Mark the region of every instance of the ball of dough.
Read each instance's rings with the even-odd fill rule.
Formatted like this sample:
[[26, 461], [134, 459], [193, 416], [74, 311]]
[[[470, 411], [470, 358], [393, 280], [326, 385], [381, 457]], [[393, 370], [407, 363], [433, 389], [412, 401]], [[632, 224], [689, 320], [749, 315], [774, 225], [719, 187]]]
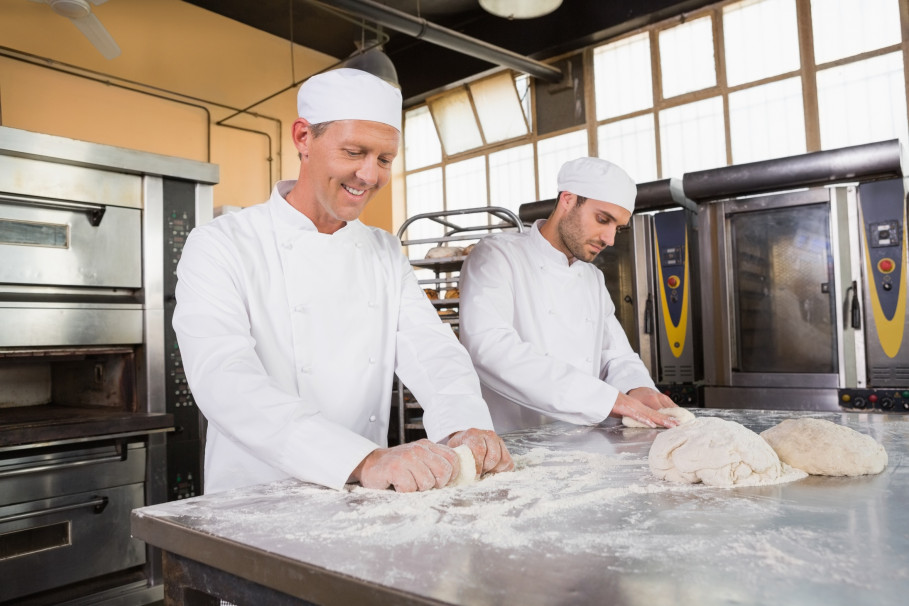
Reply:
[[463, 248], [454, 246], [437, 246], [437, 247], [430, 248], [426, 254], [426, 259], [433, 259], [450, 258], [459, 256], [463, 253]]
[[478, 475], [476, 471], [476, 466], [475, 459], [472, 452], [468, 446], [462, 444], [453, 450], [458, 454], [460, 465], [460, 471], [459, 476], [449, 483], [449, 486], [458, 486], [472, 484], [478, 480]]
[[649, 453], [649, 465], [653, 474], [660, 478], [679, 483], [703, 483], [708, 485], [726, 487], [741, 484], [752, 484], [773, 483], [783, 475], [782, 464], [773, 449], [757, 434], [739, 423], [712, 417], [702, 417], [690, 422], [660, 433], [654, 441]]
[[[686, 408], [680, 407], [668, 407], [658, 410], [659, 413], [678, 419], [681, 425], [694, 420], [696, 416]], [[622, 424], [627, 427], [640, 428], [650, 428], [649, 426], [636, 420], [631, 417], [622, 416]], [[659, 430], [664, 428], [658, 426]]]
[[850, 476], [881, 473], [888, 463], [888, 456], [883, 446], [871, 437], [847, 427], [825, 420], [813, 418], [786, 419], [760, 434], [772, 447], [783, 462], [813, 475]]

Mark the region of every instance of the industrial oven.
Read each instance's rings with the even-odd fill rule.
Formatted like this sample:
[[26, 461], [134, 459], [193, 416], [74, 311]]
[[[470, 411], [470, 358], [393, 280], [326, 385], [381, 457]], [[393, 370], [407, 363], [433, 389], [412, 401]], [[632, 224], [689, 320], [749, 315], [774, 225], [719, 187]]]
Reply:
[[909, 411], [909, 335], [904, 335], [907, 319], [906, 185], [902, 169], [900, 144], [896, 140], [687, 174], [684, 178], [684, 194], [702, 203], [699, 220], [705, 352], [705, 404], [710, 407], [827, 410]]
[[143, 604], [162, 598], [158, 557], [130, 535], [129, 514], [136, 507], [201, 493], [202, 421], [188, 391], [170, 321], [174, 305], [175, 269], [185, 236], [194, 225], [212, 218], [212, 187], [219, 175], [213, 165], [0, 127], [0, 580], [0, 604]]
[[[616, 318], [622, 326], [632, 347], [642, 358], [658, 388], [682, 406], [701, 406], [702, 357], [700, 341], [696, 222], [697, 204], [685, 198], [679, 179], [666, 179], [638, 185], [634, 211], [629, 228], [617, 231], [613, 246], [605, 248], [592, 262], [602, 271], [616, 310]], [[555, 199], [523, 204], [519, 210], [520, 219], [526, 223], [548, 217], [555, 204]]]

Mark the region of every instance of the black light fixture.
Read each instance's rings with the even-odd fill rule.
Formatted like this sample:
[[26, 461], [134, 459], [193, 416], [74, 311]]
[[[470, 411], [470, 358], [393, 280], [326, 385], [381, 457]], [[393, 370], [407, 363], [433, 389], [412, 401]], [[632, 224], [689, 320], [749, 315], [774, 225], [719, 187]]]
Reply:
[[561, 4], [563, 0], [479, 0], [480, 6], [488, 12], [497, 16], [509, 19], [527, 19], [540, 17], [549, 14], [558, 8]]

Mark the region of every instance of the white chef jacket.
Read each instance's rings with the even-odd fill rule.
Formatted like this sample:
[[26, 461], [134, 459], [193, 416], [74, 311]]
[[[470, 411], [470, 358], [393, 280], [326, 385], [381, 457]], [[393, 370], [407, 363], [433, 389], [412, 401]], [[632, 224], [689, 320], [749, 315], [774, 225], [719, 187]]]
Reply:
[[396, 238], [385, 231], [352, 221], [332, 235], [319, 233], [312, 222], [283, 199], [296, 182], [281, 181], [266, 203], [223, 216], [190, 232], [178, 266], [177, 304], [173, 322], [190, 388], [208, 423], [205, 452], [205, 491], [209, 493], [291, 477], [341, 489], [358, 463], [377, 447], [387, 445], [393, 375], [395, 371], [424, 407], [423, 422], [430, 440], [439, 441], [454, 432], [470, 428], [493, 429], [469, 356], [426, 298]]
[[618, 320], [601, 272], [590, 263], [577, 261], [569, 265], [566, 255], [552, 246], [538, 231], [545, 220], [538, 220], [528, 232], [493, 234], [482, 239], [463, 263], [460, 285], [460, 339], [471, 355], [497, 432], [537, 426], [557, 419], [577, 424], [596, 424], [607, 418], [619, 393], [639, 387], [655, 387], [645, 365], [631, 347]]

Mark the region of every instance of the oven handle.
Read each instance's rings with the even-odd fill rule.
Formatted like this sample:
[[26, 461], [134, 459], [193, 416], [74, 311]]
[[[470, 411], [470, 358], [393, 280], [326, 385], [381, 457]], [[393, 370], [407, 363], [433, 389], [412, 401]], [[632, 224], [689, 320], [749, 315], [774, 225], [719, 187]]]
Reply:
[[32, 512], [12, 515], [0, 518], [0, 524], [32, 518], [67, 511], [88, 507], [92, 507], [95, 514], [101, 513], [106, 507], [109, 501], [109, 497], [96, 497], [87, 502], [55, 507]]
[[125, 461], [127, 457], [127, 448], [122, 448], [122, 454], [112, 455], [57, 464], [45, 465], [4, 471], [0, 472], [0, 479], [4, 478], [48, 471], [53, 471], [93, 464]]
[[49, 198], [40, 198], [28, 196], [24, 196], [6, 193], [0, 194], [0, 203], [12, 204], [23, 206], [35, 206], [60, 210], [73, 211], [82, 211], [87, 213], [90, 225], [97, 227], [101, 222], [106, 210], [106, 206], [99, 204], [67, 201]]

